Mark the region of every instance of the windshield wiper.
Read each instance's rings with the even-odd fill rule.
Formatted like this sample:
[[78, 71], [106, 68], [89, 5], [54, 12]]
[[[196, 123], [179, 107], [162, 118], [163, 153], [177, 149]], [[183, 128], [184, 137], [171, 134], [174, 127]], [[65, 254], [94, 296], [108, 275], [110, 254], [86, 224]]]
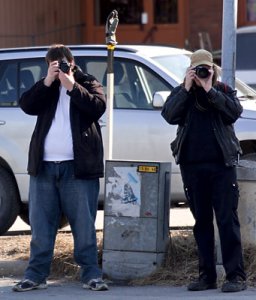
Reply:
[[256, 99], [256, 95], [241, 95], [243, 96], [239, 96], [238, 99], [241, 100], [245, 100], [243, 101], [248, 100], [255, 100]]

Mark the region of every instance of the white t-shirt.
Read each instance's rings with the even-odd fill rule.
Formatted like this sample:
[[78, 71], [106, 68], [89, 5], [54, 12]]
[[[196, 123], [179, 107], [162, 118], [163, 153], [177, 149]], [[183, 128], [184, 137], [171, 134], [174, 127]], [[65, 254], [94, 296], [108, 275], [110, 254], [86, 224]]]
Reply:
[[60, 95], [56, 111], [55, 116], [52, 121], [52, 124], [47, 135], [45, 139], [44, 150], [44, 161], [58, 161], [73, 160], [74, 156], [73, 151], [73, 143], [70, 122], [70, 96], [67, 95], [67, 90], [61, 86], [60, 89]]

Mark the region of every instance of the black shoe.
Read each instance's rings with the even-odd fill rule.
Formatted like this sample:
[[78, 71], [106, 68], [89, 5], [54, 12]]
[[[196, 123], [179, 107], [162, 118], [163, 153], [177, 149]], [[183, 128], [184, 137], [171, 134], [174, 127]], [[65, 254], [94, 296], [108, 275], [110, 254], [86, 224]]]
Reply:
[[246, 281], [243, 280], [239, 278], [233, 278], [235, 279], [225, 281], [223, 285], [222, 286], [221, 291], [224, 292], [237, 292], [242, 291], [247, 289], [247, 286]]
[[200, 278], [195, 281], [190, 283], [187, 288], [190, 291], [201, 291], [211, 289], [217, 289], [217, 285], [216, 282], [207, 282], [204, 278]]
[[47, 286], [46, 282], [38, 283], [36, 283], [28, 279], [26, 279], [19, 282], [14, 286], [13, 286], [12, 290], [16, 292], [21, 292], [33, 290], [38, 289], [46, 289], [47, 287]]

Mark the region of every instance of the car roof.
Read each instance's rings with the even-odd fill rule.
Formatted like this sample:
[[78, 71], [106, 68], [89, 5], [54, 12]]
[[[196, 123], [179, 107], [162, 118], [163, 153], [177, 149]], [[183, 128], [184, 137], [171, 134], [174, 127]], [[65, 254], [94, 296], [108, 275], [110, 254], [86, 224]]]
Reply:
[[[165, 55], [185, 54], [192, 53], [184, 49], [163, 45], [123, 45], [119, 44], [115, 47], [115, 51], [123, 52], [138, 53], [142, 54], [149, 57]], [[9, 54], [13, 53], [14, 55], [20, 53], [18, 54], [26, 53], [30, 52], [35, 54], [41, 52], [46, 52], [49, 48], [49, 46], [37, 46], [33, 47], [29, 47], [9, 48], [4, 48], [0, 49], [0, 55]], [[79, 51], [83, 50], [92, 51], [92, 50], [105, 51], [107, 50], [107, 45], [86, 44], [82, 45], [66, 45], [73, 51]]]
[[237, 32], [238, 34], [249, 33], [256, 33], [256, 27], [255, 25], [253, 26], [246, 26], [238, 28], [237, 27]]

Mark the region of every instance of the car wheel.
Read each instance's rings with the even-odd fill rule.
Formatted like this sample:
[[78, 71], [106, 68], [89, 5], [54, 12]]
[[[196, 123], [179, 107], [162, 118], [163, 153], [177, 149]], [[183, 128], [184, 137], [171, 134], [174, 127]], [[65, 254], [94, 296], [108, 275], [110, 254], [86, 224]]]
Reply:
[[17, 189], [14, 181], [10, 173], [4, 169], [0, 167], [0, 235], [4, 234], [11, 227], [15, 221], [19, 213], [20, 209], [20, 203]]
[[28, 225], [30, 225], [29, 218], [28, 208], [28, 204], [26, 204], [22, 203], [21, 205], [20, 214], [19, 212], [19, 217]]

